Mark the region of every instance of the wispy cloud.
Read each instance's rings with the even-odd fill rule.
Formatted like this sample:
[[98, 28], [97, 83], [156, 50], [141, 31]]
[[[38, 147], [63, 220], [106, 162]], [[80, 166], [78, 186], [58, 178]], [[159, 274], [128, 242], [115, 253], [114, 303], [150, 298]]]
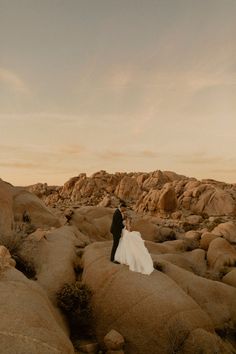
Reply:
[[133, 151], [120, 151], [110, 150], [106, 150], [96, 154], [101, 158], [106, 160], [121, 159], [129, 159], [136, 158], [134, 159], [141, 158], [156, 158], [160, 155], [157, 152], [149, 150]]
[[67, 145], [69, 146], [65, 146], [59, 147], [58, 152], [59, 154], [68, 155], [74, 155], [78, 156], [82, 154], [82, 153], [86, 151], [85, 147], [81, 145]]
[[0, 166], [3, 167], [11, 168], [16, 169], [30, 169], [40, 168], [39, 164], [28, 162], [19, 162], [15, 161], [17, 162], [0, 162]]
[[[236, 163], [236, 159], [231, 157], [225, 157], [221, 155], [210, 155], [204, 152], [197, 152], [195, 153], [186, 155], [182, 154], [177, 154], [173, 155], [173, 158], [178, 162], [184, 165], [196, 166], [198, 168], [202, 165], [204, 165], [204, 169], [208, 169], [209, 170], [213, 173], [222, 171], [224, 170], [225, 172], [230, 171], [233, 173], [236, 169], [232, 168]], [[220, 164], [221, 168], [217, 168]]]
[[35, 113], [31, 112], [33, 113], [26, 113], [8, 114], [0, 113], [0, 120], [15, 121], [28, 121], [30, 122], [35, 120], [44, 121], [46, 125], [47, 124], [54, 124], [67, 125], [76, 124], [81, 118], [86, 119], [83, 117], [77, 116], [79, 115], [67, 114], [55, 113], [43, 112]]
[[205, 165], [218, 163], [223, 160], [225, 161], [222, 157], [218, 156], [214, 156], [198, 155], [194, 155], [193, 153], [193, 155], [186, 157], [179, 157], [179, 159], [183, 164], [200, 165], [204, 164]]
[[30, 92], [30, 91], [27, 84], [25, 82], [20, 76], [12, 71], [5, 68], [1, 68], [0, 66], [0, 83], [1, 83], [7, 86], [15, 91], [26, 94], [29, 94]]
[[28, 156], [26, 155], [32, 154], [36, 157], [42, 157], [42, 158], [47, 155], [48, 157], [53, 156], [53, 157], [58, 156], [58, 157], [65, 156], [73, 155], [78, 156], [82, 154], [82, 153], [86, 151], [85, 147], [81, 145], [72, 145], [74, 144], [68, 145], [48, 145], [28, 144], [20, 146], [4, 144], [0, 144], [0, 154], [4, 154], [4, 155], [8, 154], [8, 156], [12, 156], [13, 153], [19, 155], [23, 155]]
[[[228, 174], [232, 174], [236, 175], [236, 168], [222, 168], [220, 169], [212, 169], [211, 171], [214, 173], [226, 175]], [[235, 184], [236, 182], [236, 177], [235, 179]]]

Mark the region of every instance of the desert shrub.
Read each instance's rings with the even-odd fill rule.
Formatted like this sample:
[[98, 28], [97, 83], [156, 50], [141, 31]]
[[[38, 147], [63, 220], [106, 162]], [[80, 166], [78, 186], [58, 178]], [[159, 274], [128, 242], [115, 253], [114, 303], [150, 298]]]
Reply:
[[176, 234], [174, 230], [173, 229], [167, 237], [166, 236], [166, 241], [169, 241], [176, 240]]
[[78, 282], [76, 282], [72, 284], [66, 283], [57, 294], [57, 298], [59, 307], [63, 309], [63, 310], [67, 312], [71, 312], [77, 310], [81, 311], [89, 306], [91, 299], [92, 295], [92, 291], [91, 290], [87, 285], [77, 281]]
[[2, 245], [6, 247], [8, 249], [12, 256], [15, 255], [17, 255], [22, 244], [23, 240], [22, 236], [15, 233], [10, 234], [12, 235], [5, 235], [1, 234], [0, 237], [0, 245]]
[[193, 249], [199, 248], [199, 244], [200, 244], [198, 240], [192, 239], [187, 239], [183, 240], [183, 245], [182, 243], [181, 249], [183, 252], [190, 251], [195, 250]]
[[225, 266], [223, 267], [219, 270], [219, 278], [221, 279], [232, 269], [226, 266]]
[[231, 267], [224, 266], [222, 267], [218, 270], [207, 271], [205, 277], [206, 277], [212, 280], [221, 281], [224, 276], [229, 273], [232, 269]]
[[228, 321], [230, 322], [225, 323], [220, 327], [215, 328], [215, 332], [223, 339], [230, 339], [230, 338], [235, 340], [235, 329], [234, 325], [232, 321]]
[[206, 226], [209, 232], [210, 232], [216, 227], [223, 222], [225, 222], [221, 219], [223, 218], [217, 217], [219, 218], [215, 218], [214, 221], [209, 222], [207, 219], [206, 224]]
[[183, 228], [185, 232], [192, 230], [196, 230], [200, 227], [199, 226], [197, 223], [196, 225], [188, 223], [189, 222], [183, 222], [182, 227]]
[[78, 331], [80, 335], [88, 336], [88, 337], [93, 335], [92, 316], [92, 310], [91, 306], [92, 292], [90, 288], [85, 284], [79, 281], [75, 281], [77, 282], [71, 284], [67, 283], [57, 292], [57, 299], [58, 305], [66, 314], [68, 318], [71, 330], [71, 336], [74, 337], [78, 336]]
[[208, 232], [211, 232], [217, 225], [218, 227], [218, 224], [214, 222], [210, 223], [207, 223], [206, 227], [207, 227]]
[[160, 230], [160, 231], [157, 237], [156, 236], [156, 241], [160, 243], [167, 241], [171, 241], [176, 240], [176, 235], [175, 231], [171, 229], [168, 227], [162, 227]]
[[31, 279], [35, 279], [36, 273], [34, 266], [20, 256], [20, 250], [24, 241], [24, 234], [20, 233], [13, 233], [10, 235], [0, 235], [0, 244], [4, 246], [8, 249], [10, 253], [12, 258], [16, 261], [16, 265], [15, 268], [22, 272], [27, 278]]
[[164, 265], [161, 263], [157, 261], [154, 261], [154, 265], [153, 263], [154, 269], [155, 269], [161, 272], [164, 272]]
[[203, 219], [208, 219], [209, 217], [207, 213], [203, 212], [199, 214], [201, 215]]
[[180, 317], [173, 320], [171, 324], [169, 324], [167, 333], [168, 335], [168, 341], [169, 347], [168, 354], [175, 354], [179, 353], [180, 354], [182, 352], [182, 348], [190, 333], [190, 329], [188, 328], [187, 324], [183, 322], [183, 321]]
[[36, 279], [36, 271], [33, 265], [27, 261], [22, 258], [21, 256], [17, 255], [13, 255], [12, 257], [16, 262], [16, 269], [17, 269], [23, 273], [27, 278], [32, 279]]
[[217, 281], [221, 281], [222, 277], [220, 276], [220, 272], [213, 270], [209, 270], [209, 269], [204, 273], [204, 277], [211, 280]]
[[14, 224], [14, 232], [21, 235], [22, 237], [25, 236], [26, 236], [34, 232], [37, 228], [34, 224], [21, 222], [18, 222]]

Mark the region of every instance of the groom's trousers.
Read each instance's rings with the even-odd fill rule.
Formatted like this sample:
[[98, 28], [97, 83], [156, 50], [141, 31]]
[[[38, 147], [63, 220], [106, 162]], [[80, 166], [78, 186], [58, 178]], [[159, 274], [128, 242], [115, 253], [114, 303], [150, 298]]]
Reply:
[[113, 234], [113, 244], [111, 252], [111, 253], [110, 259], [113, 263], [115, 255], [117, 248], [118, 247], [121, 235]]

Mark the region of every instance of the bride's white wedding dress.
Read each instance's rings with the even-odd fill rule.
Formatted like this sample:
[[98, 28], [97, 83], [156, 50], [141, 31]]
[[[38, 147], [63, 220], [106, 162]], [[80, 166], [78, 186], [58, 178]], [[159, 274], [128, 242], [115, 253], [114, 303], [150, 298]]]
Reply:
[[153, 262], [151, 257], [145, 245], [140, 233], [137, 231], [128, 231], [125, 227], [122, 231], [122, 235], [120, 239], [118, 247], [115, 254], [115, 260], [122, 264], [128, 265], [130, 270], [133, 271], [148, 275], [151, 274], [154, 269], [153, 266]]

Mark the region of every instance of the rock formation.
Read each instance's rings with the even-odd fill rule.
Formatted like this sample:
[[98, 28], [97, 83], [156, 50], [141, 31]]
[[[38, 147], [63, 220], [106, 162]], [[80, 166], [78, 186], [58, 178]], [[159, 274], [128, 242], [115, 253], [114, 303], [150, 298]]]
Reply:
[[[0, 347], [4, 354], [18, 354], [51, 353], [77, 353], [88, 352], [95, 353], [101, 351], [107, 354], [118, 353], [126, 354], [213, 353], [235, 354], [236, 346], [236, 185], [210, 180], [200, 181], [170, 172], [158, 170], [150, 173], [120, 173], [110, 174], [102, 170], [89, 177], [84, 173], [72, 178], [62, 186], [49, 186], [43, 182], [26, 188], [13, 186], [0, 179], [0, 279], [1, 301]], [[132, 217], [132, 229], [140, 232], [152, 257], [155, 270], [149, 277], [129, 270], [127, 266], [114, 264], [109, 261], [112, 242], [110, 227], [114, 210], [122, 199], [128, 204], [127, 214]], [[58, 294], [65, 284], [73, 285], [81, 282], [92, 288], [92, 311], [94, 322], [90, 329], [96, 337], [82, 338], [82, 325], [75, 317], [76, 311], [66, 315], [58, 305]], [[78, 335], [80, 341], [78, 347], [74, 339], [72, 345], [70, 333]], [[66, 292], [67, 301], [72, 301]]]
[[48, 206], [66, 208], [69, 206], [96, 205], [110, 206], [114, 207], [118, 205], [120, 199], [124, 200], [135, 210], [142, 213], [149, 213], [153, 215], [164, 212], [169, 213], [178, 210], [188, 211], [193, 214], [211, 216], [236, 215], [236, 185], [219, 182], [212, 180], [204, 180], [200, 181], [170, 172], [158, 170], [150, 173], [120, 173], [110, 174], [105, 171], [98, 172], [89, 177], [83, 173], [76, 177], [73, 177], [61, 187], [55, 186], [50, 186], [40, 183], [36, 185], [28, 187], [28, 190], [34, 193], [44, 201]]
[[[9, 354], [17, 353], [22, 354], [34, 354], [43, 353], [48, 354], [61, 353], [70, 354], [74, 353], [73, 347], [68, 337], [68, 332], [58, 324], [58, 315], [48, 299], [46, 294], [41, 287], [34, 282], [28, 279], [20, 272], [14, 268], [14, 261], [9, 258], [9, 252], [0, 245], [0, 294], [0, 315], [1, 319], [0, 324], [0, 353]], [[2, 266], [4, 262], [4, 269]]]

